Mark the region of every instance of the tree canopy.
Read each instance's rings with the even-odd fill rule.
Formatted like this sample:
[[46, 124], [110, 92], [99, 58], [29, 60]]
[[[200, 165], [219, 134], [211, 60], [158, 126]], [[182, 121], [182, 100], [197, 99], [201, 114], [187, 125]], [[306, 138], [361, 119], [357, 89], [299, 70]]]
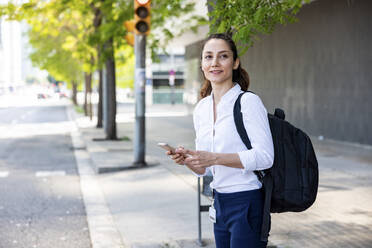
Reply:
[[[24, 20], [29, 24], [31, 41], [34, 51], [31, 57], [32, 61], [41, 68], [49, 71], [54, 77], [66, 79], [70, 76], [77, 74], [67, 70], [68, 65], [79, 65], [70, 67], [86, 72], [92, 72], [98, 68], [102, 67], [105, 60], [112, 53], [110, 49], [121, 51], [128, 45], [124, 38], [127, 32], [123, 23], [134, 17], [133, 0], [54, 0], [46, 1], [30, 0], [22, 4], [18, 5], [11, 2], [6, 5], [0, 6], [0, 14], [11, 20]], [[166, 41], [181, 33], [185, 30], [194, 28], [206, 19], [192, 14], [194, 3], [181, 0], [152, 0], [151, 26], [154, 31], [150, 35], [148, 44], [154, 54], [160, 46], [166, 46]], [[184, 23], [178, 26], [176, 34], [167, 24], [172, 18], [176, 19], [188, 13], [191, 23]], [[113, 40], [113, 48], [103, 46], [108, 40]], [[121, 64], [128, 65], [125, 61], [121, 60]], [[57, 60], [63, 58], [65, 62]]]
[[[26, 20], [30, 27], [31, 43], [35, 51], [31, 57], [34, 62], [42, 68], [48, 70], [55, 78], [62, 77], [66, 79], [79, 73], [69, 71], [67, 64], [71, 66], [71, 70], [78, 70], [90, 73], [102, 66], [107, 57], [112, 53], [111, 48], [127, 56], [116, 55], [122, 65], [130, 66], [123, 58], [131, 58], [128, 54], [130, 50], [123, 47], [129, 46], [124, 38], [127, 32], [123, 22], [133, 18], [134, 12], [133, 0], [51, 0], [47, 1], [29, 0], [28, 2], [18, 5], [11, 2], [4, 6], [0, 6], [0, 15], [4, 15], [13, 20]], [[241, 53], [245, 52], [258, 39], [261, 34], [270, 34], [277, 25], [296, 21], [296, 15], [304, 3], [309, 2], [308, 0], [208, 0], [210, 7], [209, 16], [210, 32], [226, 32], [232, 34], [233, 38], [240, 46]], [[149, 36], [148, 43], [154, 55], [159, 48], [166, 46], [167, 41], [189, 29], [195, 29], [201, 24], [209, 23], [204, 18], [193, 14], [195, 4], [191, 1], [179, 0], [152, 0], [151, 25], [152, 31]], [[103, 46], [108, 41], [112, 41], [112, 46]], [[65, 62], [61, 62], [56, 58], [63, 58]], [[183, 19], [186, 15], [187, 21]]]
[[210, 33], [220, 32], [218, 33], [224, 32], [232, 34], [234, 40], [237, 41], [241, 49], [241, 53], [245, 53], [252, 44], [259, 39], [260, 34], [267, 34], [272, 33], [276, 25], [294, 22], [297, 20], [295, 16], [303, 5], [310, 0], [227, 0], [216, 0], [207, 2], [210, 4], [211, 9], [209, 13], [210, 21]]

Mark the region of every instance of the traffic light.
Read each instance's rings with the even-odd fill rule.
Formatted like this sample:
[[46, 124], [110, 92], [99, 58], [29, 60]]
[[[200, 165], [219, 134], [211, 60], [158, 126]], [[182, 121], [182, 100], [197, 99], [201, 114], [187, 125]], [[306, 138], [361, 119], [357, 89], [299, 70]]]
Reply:
[[151, 6], [151, 0], [134, 0], [134, 14], [135, 18], [134, 21], [135, 33], [139, 35], [148, 35], [150, 31], [150, 26]]
[[125, 37], [126, 40], [129, 45], [134, 46], [135, 39], [134, 36], [134, 20], [132, 19], [133, 20], [125, 21], [124, 24], [125, 28], [126, 26], [127, 33]]

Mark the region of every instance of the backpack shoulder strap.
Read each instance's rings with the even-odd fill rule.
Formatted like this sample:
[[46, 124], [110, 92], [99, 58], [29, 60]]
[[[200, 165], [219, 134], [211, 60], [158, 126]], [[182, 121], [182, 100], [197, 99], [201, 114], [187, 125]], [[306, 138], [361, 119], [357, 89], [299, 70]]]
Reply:
[[241, 97], [247, 92], [242, 92], [244, 93], [240, 93], [234, 105], [234, 120], [237, 131], [241, 139], [247, 148], [248, 150], [252, 149], [251, 143], [248, 136], [244, 126], [243, 118], [241, 110]]
[[[252, 149], [251, 143], [245, 128], [244, 125], [243, 118], [241, 110], [241, 97], [247, 92], [242, 92], [244, 93], [240, 93], [234, 105], [234, 120], [237, 131], [241, 139], [247, 148], [248, 150]], [[263, 177], [265, 176], [265, 172], [263, 171], [256, 171], [258, 170], [254, 171], [260, 181], [262, 182]], [[248, 91], [250, 92], [254, 94], [254, 92]]]

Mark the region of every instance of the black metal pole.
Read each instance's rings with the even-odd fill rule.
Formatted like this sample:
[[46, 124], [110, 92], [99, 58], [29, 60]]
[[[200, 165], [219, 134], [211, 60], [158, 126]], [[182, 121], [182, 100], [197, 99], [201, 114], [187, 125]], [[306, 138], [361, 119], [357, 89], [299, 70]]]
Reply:
[[198, 238], [197, 243], [199, 246], [203, 246], [201, 234], [201, 202], [200, 181], [200, 177], [198, 177], [198, 183], [197, 187], [198, 191], [197, 195], [198, 209]]

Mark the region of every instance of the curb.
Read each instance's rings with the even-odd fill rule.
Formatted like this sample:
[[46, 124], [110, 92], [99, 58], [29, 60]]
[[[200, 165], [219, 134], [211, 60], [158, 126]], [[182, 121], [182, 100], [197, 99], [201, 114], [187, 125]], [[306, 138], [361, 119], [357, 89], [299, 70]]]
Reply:
[[128, 247], [125, 243], [116, 227], [112, 216], [108, 208], [103, 192], [98, 183], [94, 172], [92, 168], [92, 161], [81, 136], [76, 121], [76, 117], [71, 105], [67, 105], [67, 113], [68, 119], [72, 122], [75, 127], [74, 130], [70, 132], [71, 137], [80, 180], [81, 190], [84, 202], [92, 247], [93, 248], [124, 248]]

